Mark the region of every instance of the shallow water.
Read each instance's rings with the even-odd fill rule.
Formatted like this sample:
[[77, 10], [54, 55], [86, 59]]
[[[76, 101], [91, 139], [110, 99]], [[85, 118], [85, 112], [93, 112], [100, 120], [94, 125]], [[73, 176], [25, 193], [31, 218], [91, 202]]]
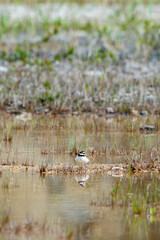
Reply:
[[[23, 173], [15, 174], [10, 173], [10, 177], [16, 182], [17, 187], [9, 190], [0, 188], [1, 204], [9, 209], [10, 209], [11, 218], [17, 222], [23, 222], [26, 218], [33, 220], [37, 220], [42, 223], [46, 221], [49, 225], [60, 224], [67, 229], [74, 232], [78, 238], [75, 239], [106, 239], [106, 235], [108, 239], [146, 239], [146, 235], [150, 239], [158, 239], [159, 233], [159, 222], [154, 221], [152, 222], [150, 218], [146, 219], [141, 216], [136, 215], [134, 216], [130, 215], [129, 210], [116, 207], [97, 206], [91, 205], [91, 202], [101, 198], [109, 196], [112, 189], [116, 182], [120, 182], [121, 186], [125, 188], [126, 182], [130, 180], [124, 177], [120, 178], [115, 178], [111, 176], [89, 176], [87, 183], [87, 188], [84, 188], [77, 183], [75, 177], [57, 176], [49, 176], [42, 178], [38, 175], [28, 175]], [[143, 179], [135, 178], [130, 179], [134, 187], [132, 188], [142, 188], [150, 183], [154, 183], [150, 176]], [[46, 239], [52, 239], [49, 233], [46, 233]], [[4, 176], [0, 180], [0, 185], [3, 186]], [[36, 240], [37, 235], [32, 234], [32, 238]], [[57, 233], [57, 238], [60, 236]]]
[[[28, 235], [32, 239], [67, 239], [86, 239], [159, 239], [160, 227], [159, 218], [146, 214], [138, 215], [133, 213], [130, 207], [114, 205], [107, 205], [107, 199], [109, 199], [118, 181], [121, 191], [131, 184], [127, 194], [138, 194], [142, 192], [144, 188], [149, 189], [150, 193], [154, 195], [154, 187], [156, 182], [158, 187], [160, 181], [160, 177], [149, 174], [145, 176], [112, 176], [104, 175], [70, 176], [41, 176], [37, 173], [27, 173], [23, 172], [15, 173], [7, 171], [2, 173], [0, 180], [0, 201], [1, 211], [8, 209], [10, 214], [10, 218], [17, 223], [23, 223], [28, 220], [32, 222], [36, 221], [40, 224], [46, 223], [52, 231], [47, 230], [44, 232], [39, 231], [35, 233], [20, 233], [20, 235], [13, 235], [12, 233], [2, 234], [5, 239], [28, 239]], [[83, 128], [72, 129], [72, 128], [57, 130], [34, 129], [13, 131], [12, 142], [1, 141], [1, 163], [10, 162], [14, 162], [20, 164], [25, 163], [34, 164], [55, 163], [59, 162], [74, 163], [75, 154], [71, 155], [69, 153], [75, 145], [79, 149], [84, 149], [92, 162], [107, 163], [125, 162], [124, 154], [134, 149], [143, 153], [143, 156], [147, 161], [148, 151], [154, 147], [159, 145], [160, 139], [159, 132], [152, 134], [140, 134], [138, 130], [134, 133], [127, 133], [118, 128], [115, 130], [97, 132], [86, 130], [85, 124]], [[94, 148], [95, 154], [91, 155], [90, 148]], [[101, 154], [104, 148], [107, 154]], [[47, 149], [47, 154], [42, 152]], [[6, 182], [10, 187], [5, 187]], [[96, 154], [99, 149], [100, 154]]]
[[[83, 129], [77, 129], [76, 131], [71, 129], [67, 130], [63, 130], [63, 129], [58, 132], [53, 130], [49, 130], [41, 129], [43, 130], [15, 131], [12, 133], [13, 138], [11, 143], [3, 141], [0, 142], [0, 148], [1, 152], [0, 163], [11, 162], [18, 164], [26, 163], [31, 164], [38, 164], [38, 165], [50, 163], [73, 163], [75, 156], [70, 154], [75, 147], [79, 150], [85, 150], [90, 158], [92, 163], [124, 163], [126, 159], [124, 157], [126, 152], [135, 150], [138, 154], [142, 149], [143, 155], [143, 159], [147, 161], [147, 152], [151, 151], [155, 147], [159, 145], [160, 141], [160, 136], [158, 133], [150, 134], [140, 134], [139, 132], [133, 133], [121, 132], [120, 129], [109, 132], [107, 131], [98, 132], [88, 131], [87, 132]], [[91, 155], [92, 150], [98, 154]]]

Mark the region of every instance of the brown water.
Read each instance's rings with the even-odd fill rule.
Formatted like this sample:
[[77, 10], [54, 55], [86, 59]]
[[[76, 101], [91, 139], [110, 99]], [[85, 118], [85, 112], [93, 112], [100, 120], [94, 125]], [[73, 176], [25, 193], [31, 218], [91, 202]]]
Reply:
[[[13, 137], [12, 142], [0, 141], [0, 163], [9, 162], [14, 162], [18, 164], [26, 163], [39, 165], [47, 163], [56, 163], [60, 162], [67, 163], [73, 163], [75, 155], [68, 154], [76, 147], [79, 150], [84, 150], [87, 152], [93, 163], [124, 163], [124, 157], [126, 153], [133, 150], [138, 153], [142, 151], [143, 152], [144, 160], [147, 160], [147, 152], [150, 152], [152, 149], [160, 144], [160, 136], [158, 133], [152, 134], [140, 134], [139, 132], [133, 133], [122, 132], [118, 129], [113, 131], [105, 131], [97, 132], [87, 131], [83, 129], [77, 129], [76, 131], [71, 129], [65, 130], [62, 129], [59, 131], [41, 129], [43, 130], [29, 130], [25, 131], [21, 130], [17, 131], [14, 130], [12, 135]], [[90, 155], [90, 151], [93, 149], [98, 154]]]
[[[119, 208], [91, 206], [91, 202], [98, 198], [97, 197], [101, 198], [104, 196], [109, 196], [113, 186], [118, 181], [120, 181], [122, 188], [129, 179], [123, 178], [118, 179], [111, 176], [89, 176], [88, 183], [88, 187], [86, 188], [81, 187], [77, 182], [74, 177], [56, 176], [48, 176], [43, 179], [38, 175], [33, 175], [33, 176], [22, 173], [20, 174], [9, 174], [16, 181], [17, 187], [8, 191], [4, 189], [0, 188], [1, 203], [3, 207], [6, 207], [10, 209], [11, 218], [17, 222], [24, 222], [27, 218], [33, 220], [33, 219], [43, 223], [45, 221], [50, 224], [48, 225], [61, 224], [67, 229], [74, 232], [78, 238], [75, 239], [147, 239], [157, 239], [160, 233], [159, 226], [160, 228], [159, 222], [153, 221], [138, 215], [133, 216], [123, 209]], [[149, 177], [143, 180], [139, 179], [134, 179], [133, 184], [135, 188], [139, 187], [141, 188], [146, 185], [153, 182], [151, 178]], [[46, 239], [53, 239], [50, 234], [45, 233]], [[54, 235], [55, 239], [61, 238], [58, 233]], [[36, 240], [37, 235], [32, 234], [31, 237]], [[0, 179], [0, 184], [3, 185], [3, 178]], [[25, 239], [25, 235], [22, 237]]]
[[[45, 222], [50, 228], [53, 227], [54, 231], [47, 230], [44, 232], [39, 231], [36, 233], [14, 235], [10, 233], [0, 235], [6, 239], [66, 239], [66, 235], [70, 239], [121, 239], [125, 240], [132, 239], [159, 239], [160, 231], [160, 226], [159, 219], [148, 216], [131, 214], [130, 208], [106, 206], [91, 203], [104, 202], [110, 195], [118, 181], [122, 189], [130, 182], [132, 186], [132, 191], [139, 189], [140, 193], [145, 186], [154, 186], [155, 179], [159, 183], [159, 176], [155, 177], [150, 175], [138, 177], [121, 176], [117, 177], [104, 175], [76, 176], [50, 176], [42, 177], [37, 173], [32, 174], [23, 172], [19, 173], [5, 172], [0, 178], [0, 202], [1, 210], [5, 209], [9, 209], [10, 213], [10, 218], [17, 223], [23, 223], [27, 219], [41, 223]], [[73, 163], [75, 156], [65, 152], [54, 153], [54, 149], [67, 149], [69, 153], [75, 144], [80, 148], [86, 150], [91, 147], [97, 150], [107, 149], [107, 154], [89, 156], [89, 149], [88, 152], [88, 157], [90, 157], [92, 162], [108, 163], [115, 162], [124, 162], [123, 154], [134, 147], [138, 152], [141, 147], [142, 152], [147, 153], [148, 150], [158, 145], [160, 141], [160, 137], [159, 133], [152, 134], [126, 133], [118, 131], [110, 132], [103, 131], [98, 133], [89, 131], [87, 132], [83, 129], [71, 130], [62, 130], [58, 133], [54, 131], [41, 129], [43, 130], [25, 130], [13, 131], [12, 143], [1, 141], [1, 163], [8, 161], [11, 162], [22, 163], [26, 162], [40, 165], [43, 163], [55, 163], [60, 162]], [[45, 149], [50, 150], [49, 154], [43, 155], [41, 150]], [[121, 154], [113, 153], [114, 148], [121, 150]], [[3, 187], [6, 182], [11, 186], [7, 189]], [[149, 190], [154, 192], [154, 187]]]

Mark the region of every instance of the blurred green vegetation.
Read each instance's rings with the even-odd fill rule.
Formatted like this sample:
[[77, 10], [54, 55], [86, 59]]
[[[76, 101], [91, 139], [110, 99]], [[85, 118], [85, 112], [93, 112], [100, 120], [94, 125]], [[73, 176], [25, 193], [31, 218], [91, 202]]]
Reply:
[[11, 4], [9, 3], [19, 4], [23, 4], [23, 3], [31, 5], [39, 3], [54, 3], [52, 2], [61, 3], [71, 3], [84, 4], [88, 3], [101, 4], [101, 3], [108, 4], [130, 4], [134, 3], [139, 4], [152, 4], [159, 3], [159, 0], [57, 0], [38, 0], [9, 0], [3, 1], [5, 0], [0, 0], [0, 3], [4, 3]]

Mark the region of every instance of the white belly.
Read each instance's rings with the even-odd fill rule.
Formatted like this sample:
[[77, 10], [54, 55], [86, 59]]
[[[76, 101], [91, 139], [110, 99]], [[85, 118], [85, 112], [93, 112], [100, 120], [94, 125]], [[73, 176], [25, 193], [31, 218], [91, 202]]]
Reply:
[[76, 176], [75, 179], [77, 182], [84, 182], [88, 180], [89, 179], [89, 175], [84, 175], [80, 176]]
[[84, 156], [84, 157], [77, 156], [75, 159], [76, 162], [79, 163], [88, 163], [89, 161], [89, 159], [88, 158]]

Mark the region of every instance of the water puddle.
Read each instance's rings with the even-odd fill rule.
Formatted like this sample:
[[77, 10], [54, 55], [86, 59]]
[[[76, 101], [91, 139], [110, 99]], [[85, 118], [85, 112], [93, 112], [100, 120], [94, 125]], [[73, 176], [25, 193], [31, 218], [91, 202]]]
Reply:
[[[62, 175], [41, 175], [35, 172], [21, 172], [3, 171], [0, 176], [0, 193], [1, 215], [3, 219], [3, 211], [8, 211], [8, 222], [12, 221], [11, 226], [7, 233], [7, 239], [16, 239], [19, 233], [22, 239], [27, 239], [28, 234], [34, 239], [52, 239], [106, 239], [106, 235], [108, 239], [158, 239], [159, 233], [159, 211], [160, 191], [159, 187], [160, 178], [158, 174], [152, 173], [133, 175], [114, 174], [110, 176], [106, 174]], [[142, 134], [138, 131], [134, 132], [128, 132], [122, 131], [122, 125], [118, 127], [117, 123], [110, 124], [110, 130], [104, 131], [87, 130], [85, 125], [75, 129], [73, 124], [69, 124], [67, 118], [66, 123], [66, 128], [60, 124], [59, 131], [54, 127], [52, 130], [48, 129], [25, 126], [25, 129], [15, 130], [15, 124], [12, 133], [12, 141], [1, 140], [1, 164], [5, 163], [42, 165], [43, 164], [68, 163], [73, 164], [75, 156], [74, 149], [85, 150], [92, 163], [125, 163], [128, 152], [133, 152], [133, 157], [142, 156], [144, 160], [154, 148], [159, 145], [160, 137], [158, 132], [151, 134]], [[17, 227], [18, 233], [14, 231], [16, 225], [23, 223], [27, 225]], [[0, 226], [6, 226], [6, 220], [3, 220]], [[55, 118], [54, 121], [60, 122], [62, 119]], [[33, 231], [36, 225], [37, 231]], [[153, 150], [152, 155], [155, 154]]]
[[[59, 130], [50, 129], [34, 130], [18, 130], [20, 131], [14, 130], [12, 132], [12, 142], [1, 141], [0, 144], [1, 155], [0, 162], [1, 164], [6, 162], [20, 164], [28, 163], [29, 164], [37, 164], [39, 165], [44, 164], [67, 163], [73, 163], [75, 158], [74, 149], [81, 150], [85, 150], [92, 163], [123, 163], [127, 160], [125, 159], [126, 153], [131, 152], [135, 152], [135, 156], [141, 154], [144, 161], [147, 157], [154, 148], [159, 145], [160, 141], [160, 137], [158, 133], [142, 134], [138, 131], [134, 133], [127, 132], [121, 131], [121, 125], [118, 130], [111, 130], [98, 131], [86, 130], [85, 127], [78, 129], [70, 127], [69, 129], [59, 127], [58, 126]], [[111, 127], [110, 123], [107, 128]]]
[[[132, 191], [139, 188], [141, 192], [144, 187], [153, 184], [153, 179], [149, 176], [143, 179], [137, 178], [115, 178], [111, 176], [91, 176], [75, 177], [49, 176], [42, 178], [38, 175], [29, 175], [20, 173], [22, 174], [7, 174], [0, 179], [0, 184], [2, 187], [0, 188], [1, 204], [9, 209], [10, 209], [10, 218], [17, 222], [23, 222], [27, 217], [32, 221], [35, 219], [42, 223], [44, 222], [49, 223], [49, 227], [53, 224], [61, 224], [71, 231], [75, 235], [80, 239], [106, 239], [106, 234], [114, 239], [127, 239], [133, 233], [136, 237], [137, 226], [140, 222], [138, 233], [142, 239], [145, 239], [146, 235], [150, 233], [150, 227], [154, 233], [157, 231], [159, 224], [155, 219], [150, 217], [146, 218], [140, 215], [133, 215], [130, 213], [130, 209], [114, 206], [107, 207], [106, 200], [111, 194], [115, 185], [119, 183], [123, 190], [126, 186], [127, 182], [131, 180]], [[4, 189], [4, 180], [7, 176], [12, 182], [16, 183], [16, 186], [12, 186], [8, 189]], [[147, 234], [146, 231], [146, 224], [147, 226]]]

